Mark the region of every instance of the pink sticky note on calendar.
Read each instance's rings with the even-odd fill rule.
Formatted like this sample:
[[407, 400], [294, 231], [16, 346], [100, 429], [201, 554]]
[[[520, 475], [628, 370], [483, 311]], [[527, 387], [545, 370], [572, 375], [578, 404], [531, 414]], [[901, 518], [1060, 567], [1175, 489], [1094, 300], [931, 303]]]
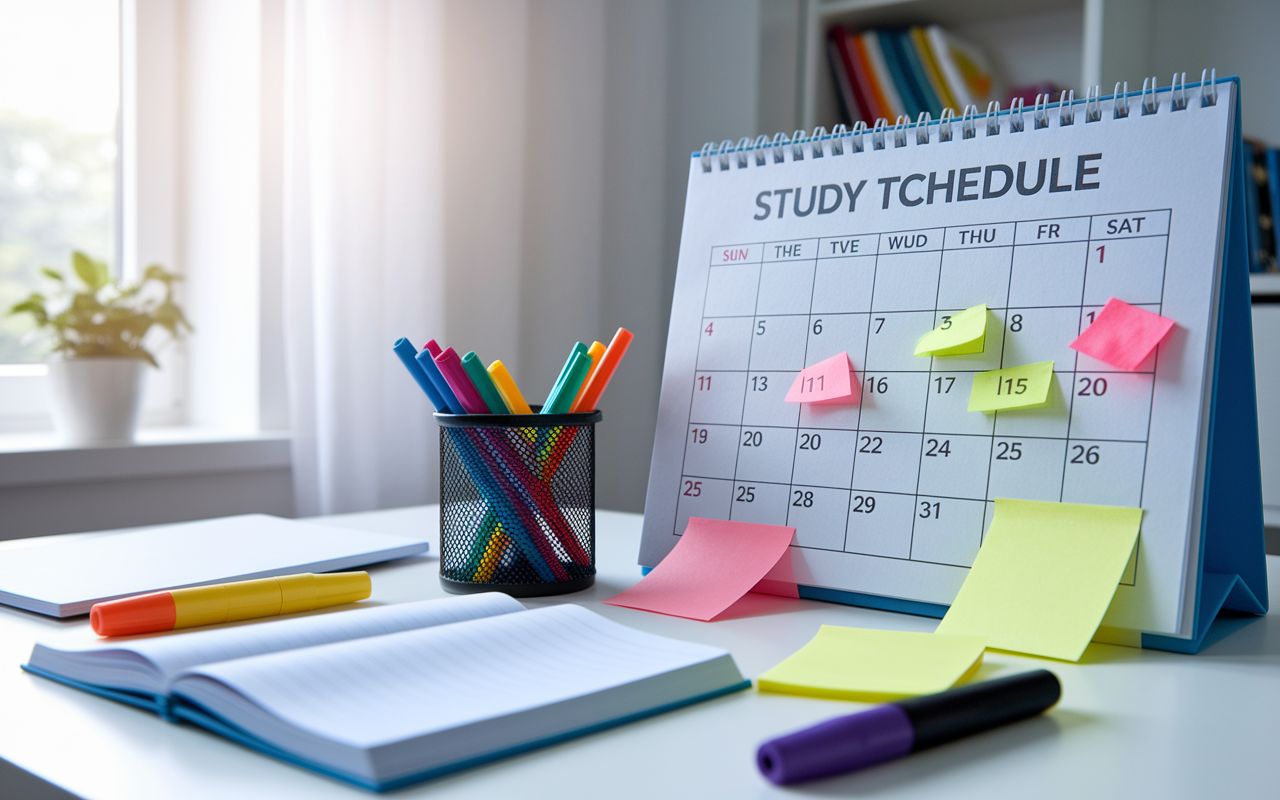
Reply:
[[817, 363], [801, 371], [795, 380], [784, 398], [785, 402], [802, 403], [821, 405], [850, 404], [855, 403], [859, 400], [859, 383], [856, 379], [851, 361], [845, 351], [837, 355]]
[[1069, 346], [1079, 352], [1123, 370], [1136, 370], [1174, 326], [1174, 322], [1157, 314], [1128, 304], [1112, 297], [1094, 320]]
[[637, 584], [604, 602], [608, 604], [710, 622], [750, 591], [798, 597], [797, 587], [775, 569], [786, 552], [795, 532], [794, 527], [690, 517], [686, 529], [675, 546], [657, 566]]

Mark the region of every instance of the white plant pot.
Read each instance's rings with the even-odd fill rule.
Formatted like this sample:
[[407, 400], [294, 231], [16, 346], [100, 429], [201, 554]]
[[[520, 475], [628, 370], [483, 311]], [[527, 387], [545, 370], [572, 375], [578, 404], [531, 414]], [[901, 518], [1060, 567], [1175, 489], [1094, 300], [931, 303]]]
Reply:
[[47, 363], [50, 404], [55, 430], [61, 439], [68, 444], [104, 444], [132, 442], [140, 415], [144, 372], [148, 365], [143, 360], [132, 358], [105, 357], [101, 358], [50, 359]]

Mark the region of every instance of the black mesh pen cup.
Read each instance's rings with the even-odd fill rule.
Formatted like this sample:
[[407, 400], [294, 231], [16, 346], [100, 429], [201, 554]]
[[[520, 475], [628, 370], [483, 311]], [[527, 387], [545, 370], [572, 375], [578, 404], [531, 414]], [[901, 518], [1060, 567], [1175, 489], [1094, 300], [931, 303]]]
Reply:
[[445, 590], [456, 593], [499, 591], [515, 596], [540, 596], [574, 592], [590, 587], [595, 581], [595, 476], [594, 425], [603, 419], [599, 410], [590, 413], [513, 415], [470, 415], [434, 414], [440, 429], [440, 531], [440, 580]]

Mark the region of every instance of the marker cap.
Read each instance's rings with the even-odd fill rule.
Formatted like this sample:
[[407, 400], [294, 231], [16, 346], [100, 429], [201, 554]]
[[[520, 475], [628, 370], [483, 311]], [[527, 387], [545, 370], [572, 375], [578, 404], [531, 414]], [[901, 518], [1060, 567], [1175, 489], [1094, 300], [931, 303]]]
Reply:
[[98, 636], [122, 636], [173, 629], [176, 621], [175, 604], [171, 593], [166, 591], [96, 603], [90, 611], [90, 626]]
[[911, 722], [904, 710], [895, 704], [885, 704], [857, 714], [842, 716], [764, 743], [757, 752], [757, 763], [762, 774], [774, 784], [787, 785], [848, 772], [903, 757], [912, 751], [915, 735]]

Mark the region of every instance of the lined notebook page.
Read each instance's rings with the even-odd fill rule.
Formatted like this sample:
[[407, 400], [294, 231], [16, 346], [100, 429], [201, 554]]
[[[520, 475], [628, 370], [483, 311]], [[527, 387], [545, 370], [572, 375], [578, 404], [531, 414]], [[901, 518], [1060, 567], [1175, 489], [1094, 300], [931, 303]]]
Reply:
[[103, 644], [72, 648], [43, 645], [55, 649], [74, 650], [81, 654], [100, 652], [133, 652], [151, 662], [159, 673], [162, 685], [181, 670], [200, 665], [261, 654], [387, 634], [525, 610], [519, 602], [502, 593], [484, 593], [426, 601], [372, 607], [210, 630], [175, 634], [114, 645]]
[[[669, 639], [629, 629], [575, 605], [565, 605], [482, 619], [473, 622], [237, 660], [191, 670], [174, 679], [174, 694], [186, 694], [232, 722], [252, 731], [255, 713], [238, 711], [233, 692], [248, 698], [269, 714], [314, 735], [362, 749], [585, 695], [724, 656], [723, 649]], [[212, 687], [200, 675], [229, 687], [231, 692]]]

